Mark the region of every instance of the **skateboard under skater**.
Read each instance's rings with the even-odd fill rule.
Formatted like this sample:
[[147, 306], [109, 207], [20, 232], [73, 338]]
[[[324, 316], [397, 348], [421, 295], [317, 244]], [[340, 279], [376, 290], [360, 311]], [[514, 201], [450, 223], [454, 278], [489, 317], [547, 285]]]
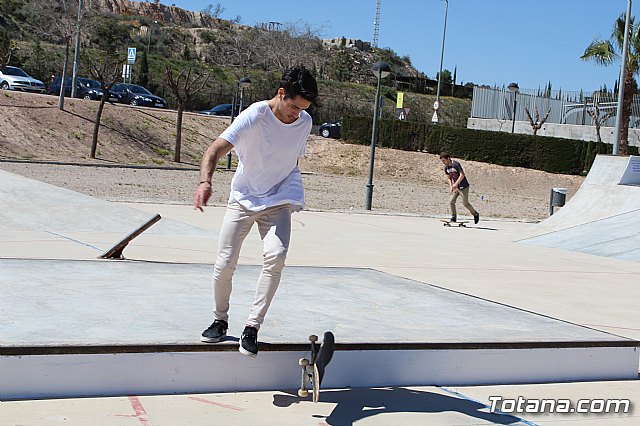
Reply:
[[443, 225], [447, 227], [457, 226], [460, 227], [466, 227], [466, 223], [470, 222], [468, 221], [459, 221], [453, 222], [449, 220], [443, 219], [441, 219], [441, 222], [443, 222]]
[[309, 393], [307, 389], [310, 381], [312, 385], [313, 403], [318, 402], [320, 394], [320, 387], [325, 371], [326, 367], [330, 361], [333, 355], [335, 346], [335, 339], [333, 333], [328, 331], [324, 333], [323, 343], [319, 346], [317, 342], [318, 338], [315, 334], [308, 337], [311, 344], [311, 359], [302, 358], [298, 361], [301, 368], [301, 387], [298, 391], [299, 397], [306, 398]]

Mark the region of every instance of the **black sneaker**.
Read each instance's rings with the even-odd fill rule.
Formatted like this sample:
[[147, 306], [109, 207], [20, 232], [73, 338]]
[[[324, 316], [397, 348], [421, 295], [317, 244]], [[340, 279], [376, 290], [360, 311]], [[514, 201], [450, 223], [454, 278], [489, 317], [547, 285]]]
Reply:
[[477, 224], [479, 221], [480, 217], [479, 213], [475, 212], [477, 213], [473, 215], [474, 219], [474, 224]]
[[456, 222], [457, 218], [456, 216], [452, 216], [450, 220], [450, 222]]
[[239, 350], [242, 354], [247, 355], [253, 358], [257, 357], [258, 350], [258, 346], [257, 337], [258, 331], [255, 327], [246, 326], [241, 336]]
[[207, 343], [216, 343], [222, 340], [226, 335], [228, 327], [228, 323], [223, 320], [216, 320], [202, 333], [201, 341]]

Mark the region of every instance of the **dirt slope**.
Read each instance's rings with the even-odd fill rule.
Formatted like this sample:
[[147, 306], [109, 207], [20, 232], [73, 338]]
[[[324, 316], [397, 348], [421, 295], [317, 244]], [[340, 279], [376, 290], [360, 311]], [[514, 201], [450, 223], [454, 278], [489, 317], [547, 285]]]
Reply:
[[[186, 113], [184, 119], [181, 165], [173, 162], [176, 112], [109, 104], [105, 106], [100, 133], [97, 160], [89, 158], [94, 119], [98, 102], [66, 99], [64, 111], [58, 110], [57, 97], [2, 91], [0, 95], [0, 161], [0, 168], [108, 199], [123, 199], [150, 202], [189, 203], [193, 183], [197, 181], [197, 172], [192, 170], [198, 165], [206, 146], [229, 124], [229, 119]], [[462, 162], [472, 186], [471, 202], [485, 216], [537, 220], [547, 216], [549, 192], [552, 187], [565, 187], [571, 196], [583, 181], [582, 177], [551, 174], [533, 170], [466, 161]], [[374, 211], [381, 212], [438, 215], [448, 215], [447, 187], [440, 163], [436, 155], [377, 148], [374, 178]], [[299, 162], [304, 173], [308, 208], [325, 210], [363, 210], [369, 162], [370, 148], [310, 135], [306, 157]], [[149, 171], [149, 184], [140, 184], [140, 174], [132, 174], [132, 183], [127, 181], [130, 171], [115, 169], [89, 171], [85, 168], [36, 164], [37, 160], [104, 165], [119, 164], [185, 168], [184, 172]], [[221, 182], [215, 202], [221, 204], [225, 201], [230, 173], [221, 173], [218, 177]], [[102, 177], [96, 182], [69, 176], [81, 174]], [[12, 160], [36, 160], [30, 164], [18, 164]], [[460, 214], [466, 213], [459, 204]]]

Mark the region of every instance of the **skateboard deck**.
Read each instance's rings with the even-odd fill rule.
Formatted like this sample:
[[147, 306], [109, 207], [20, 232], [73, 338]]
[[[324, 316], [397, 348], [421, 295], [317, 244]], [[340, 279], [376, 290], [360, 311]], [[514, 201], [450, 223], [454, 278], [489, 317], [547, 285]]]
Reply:
[[318, 337], [315, 335], [308, 336], [311, 343], [311, 359], [302, 358], [298, 361], [302, 369], [301, 374], [301, 387], [298, 391], [298, 395], [305, 399], [308, 395], [307, 387], [311, 382], [312, 386], [313, 402], [319, 402], [320, 388], [325, 371], [333, 355], [335, 347], [335, 339], [333, 333], [328, 331], [324, 333], [323, 341], [321, 345], [317, 344]]
[[462, 227], [466, 227], [466, 223], [469, 223], [469, 221], [460, 221], [452, 222], [448, 220], [444, 219], [441, 219], [441, 222], [443, 222], [443, 225], [448, 227], [455, 226]]

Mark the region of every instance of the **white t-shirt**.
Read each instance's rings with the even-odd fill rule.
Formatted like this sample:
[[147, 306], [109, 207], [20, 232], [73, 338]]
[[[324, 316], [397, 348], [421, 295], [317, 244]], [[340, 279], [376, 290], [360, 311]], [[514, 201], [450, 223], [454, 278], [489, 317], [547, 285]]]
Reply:
[[301, 209], [304, 205], [304, 195], [301, 174], [297, 166], [297, 159], [305, 154], [306, 144], [312, 125], [312, 117], [303, 110], [298, 119], [290, 124], [285, 124], [276, 117], [265, 100], [253, 104], [239, 114], [232, 124], [219, 136], [232, 144], [239, 159], [239, 163], [231, 184], [230, 202], [237, 201], [245, 208], [254, 211], [259, 211], [276, 205], [291, 204]]

